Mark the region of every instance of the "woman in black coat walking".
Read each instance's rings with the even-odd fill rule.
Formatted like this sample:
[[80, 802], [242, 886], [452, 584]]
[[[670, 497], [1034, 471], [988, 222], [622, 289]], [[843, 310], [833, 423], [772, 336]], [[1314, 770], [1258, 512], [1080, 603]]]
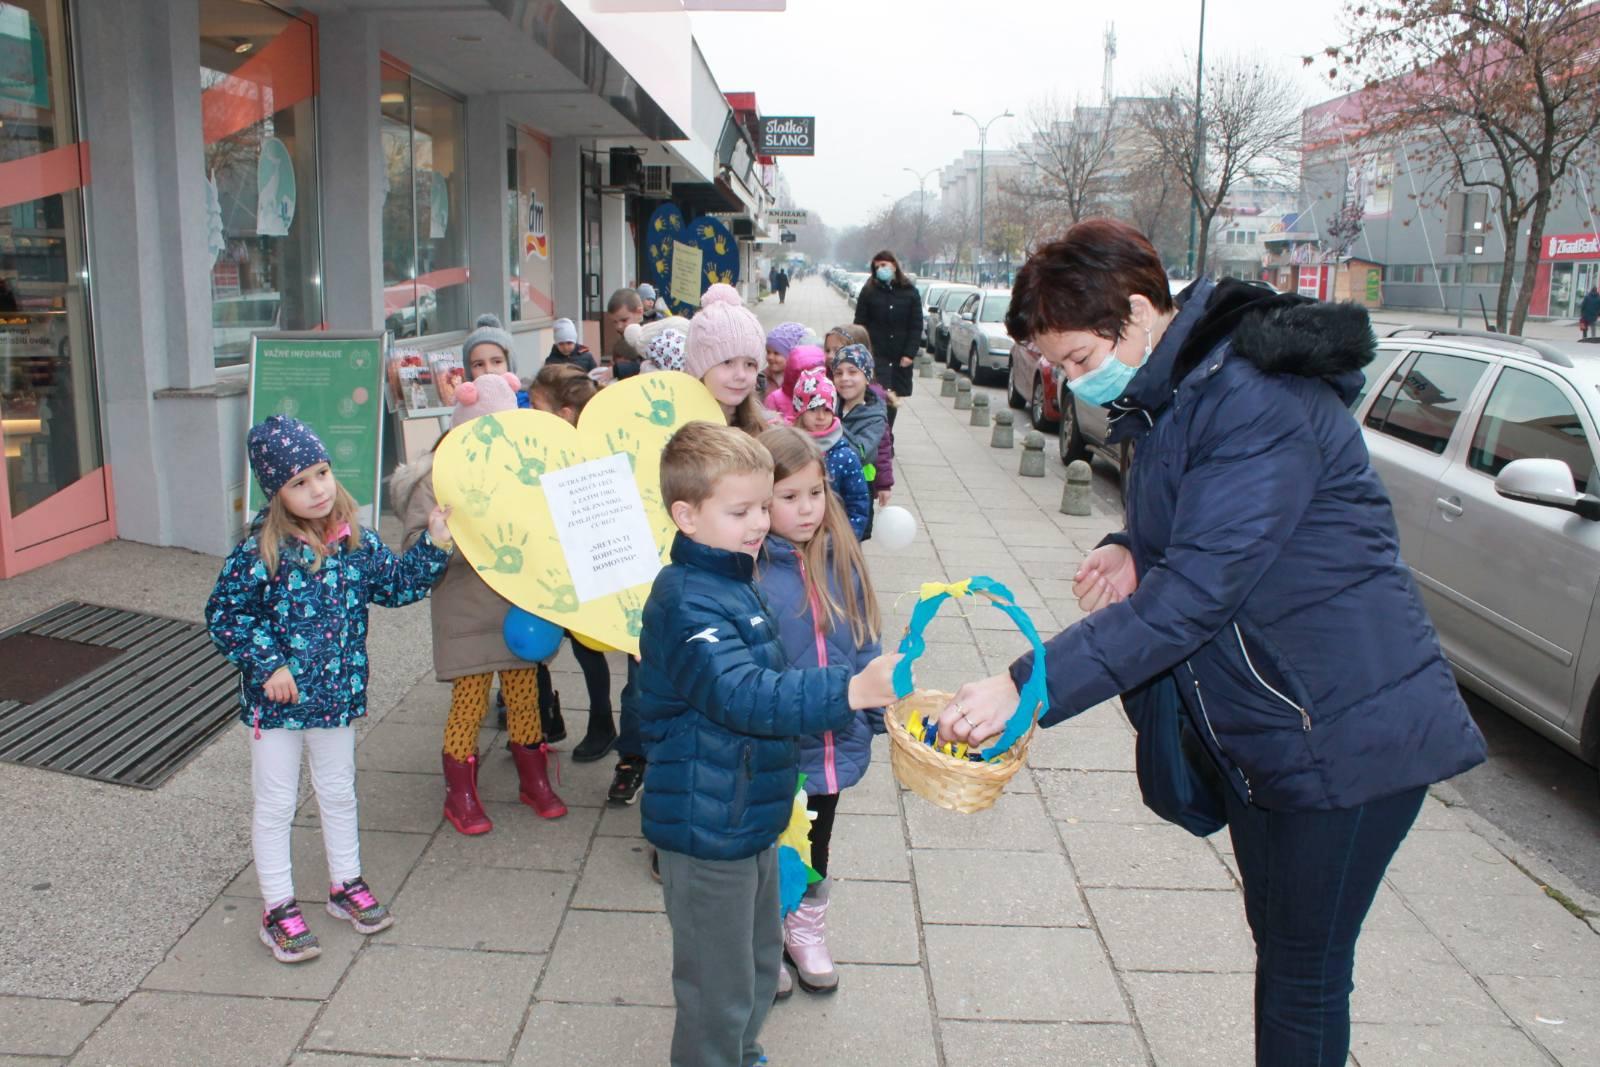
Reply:
[[912, 366], [919, 347], [923, 324], [921, 299], [915, 287], [902, 271], [893, 252], [884, 250], [874, 256], [871, 263], [872, 275], [858, 295], [854, 322], [868, 331], [875, 360], [876, 377], [899, 397], [911, 396], [913, 383]]

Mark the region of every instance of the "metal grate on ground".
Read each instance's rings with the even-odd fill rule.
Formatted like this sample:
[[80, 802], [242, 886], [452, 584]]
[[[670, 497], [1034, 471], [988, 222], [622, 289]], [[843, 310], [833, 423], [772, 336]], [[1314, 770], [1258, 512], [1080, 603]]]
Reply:
[[23, 633], [122, 650], [122, 654], [31, 703], [0, 701], [0, 760], [151, 790], [159, 787], [234, 719], [237, 712], [237, 670], [217, 653], [203, 625], [79, 602], [67, 602], [0, 633], [0, 638]]

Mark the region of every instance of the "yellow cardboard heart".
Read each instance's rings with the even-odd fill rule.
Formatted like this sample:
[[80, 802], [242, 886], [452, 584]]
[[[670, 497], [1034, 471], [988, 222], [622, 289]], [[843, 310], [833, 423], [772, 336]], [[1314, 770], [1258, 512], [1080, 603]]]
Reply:
[[453, 508], [449, 523], [458, 550], [494, 590], [521, 608], [594, 641], [637, 655], [643, 608], [651, 583], [647, 581], [612, 594], [581, 602], [541, 480], [547, 474], [619, 454], [627, 456], [661, 561], [665, 564], [676, 528], [660, 495], [660, 455], [674, 430], [691, 421], [725, 422], [720, 406], [699, 381], [679, 371], [637, 376], [605, 387], [586, 405], [576, 428], [552, 414], [522, 409], [481, 416], [451, 431], [438, 445], [432, 470], [438, 503]]

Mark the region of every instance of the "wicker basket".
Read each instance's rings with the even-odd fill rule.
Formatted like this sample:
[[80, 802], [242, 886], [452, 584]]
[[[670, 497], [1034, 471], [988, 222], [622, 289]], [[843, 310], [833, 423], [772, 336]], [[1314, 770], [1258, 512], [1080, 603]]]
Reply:
[[[904, 656], [895, 671], [895, 685], [900, 697], [885, 713], [885, 723], [890, 742], [891, 769], [899, 783], [934, 804], [952, 811], [971, 813], [992, 807], [1009, 780], [1025, 765], [1027, 749], [1036, 729], [1036, 717], [1044, 702], [1045, 650], [1031, 621], [1005, 586], [981, 575], [954, 584], [926, 584], [898, 649]], [[935, 721], [952, 700], [951, 694], [912, 688], [911, 666], [925, 649], [923, 630], [945, 600], [974, 594], [983, 596], [1013, 620], [1035, 648], [1034, 669], [1004, 736], [994, 743], [1001, 744], [1014, 737], [1004, 751], [986, 750], [986, 760], [959, 758], [917, 738], [908, 729], [908, 720]]]
[[1032, 728], [999, 759], [985, 762], [957, 759], [913, 738], [907, 730], [906, 719], [913, 710], [926, 719], [935, 720], [951, 700], [951, 695], [933, 690], [919, 690], [898, 701], [885, 714], [885, 724], [889, 738], [891, 769], [901, 785], [934, 804], [952, 811], [974, 813], [991, 807], [1012, 777], [1025, 765], [1027, 750], [1036, 728]]

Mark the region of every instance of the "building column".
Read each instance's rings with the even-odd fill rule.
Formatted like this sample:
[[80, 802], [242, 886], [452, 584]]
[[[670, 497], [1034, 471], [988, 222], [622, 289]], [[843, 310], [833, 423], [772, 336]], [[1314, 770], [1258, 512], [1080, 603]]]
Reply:
[[510, 278], [507, 197], [507, 124], [500, 96], [481, 94], [467, 98], [465, 139], [467, 180], [468, 260], [471, 266], [468, 291], [472, 317], [492, 311], [505, 325], [510, 322]]
[[550, 185], [550, 208], [547, 214], [547, 232], [550, 240], [555, 310], [556, 317], [567, 317], [581, 324], [584, 310], [583, 283], [582, 185], [580, 145], [576, 138], [556, 138], [552, 142]]
[[323, 273], [324, 319], [333, 330], [378, 330], [383, 328], [382, 217], [384, 169], [380, 112], [381, 70], [378, 27], [375, 17], [358, 12], [322, 16], [318, 29], [319, 85], [318, 107], [320, 170], [329, 179], [320, 183], [323, 241]]

